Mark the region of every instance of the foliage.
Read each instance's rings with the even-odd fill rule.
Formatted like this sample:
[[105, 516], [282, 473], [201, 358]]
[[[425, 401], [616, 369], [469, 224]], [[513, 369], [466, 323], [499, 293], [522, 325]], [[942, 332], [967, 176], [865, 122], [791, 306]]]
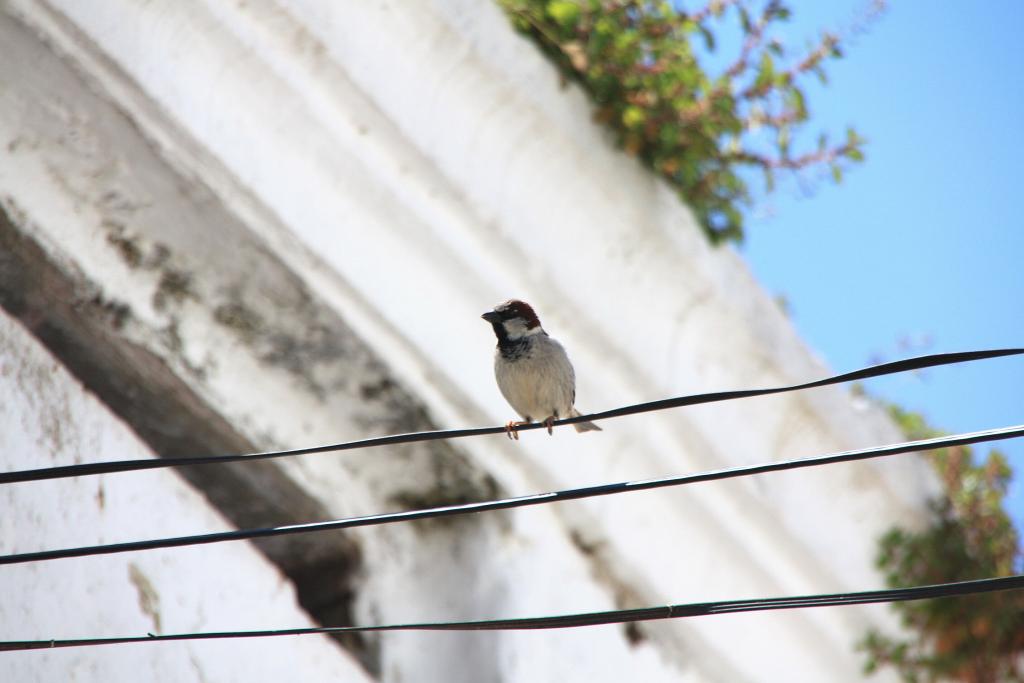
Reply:
[[[984, 462], [977, 462], [969, 446], [935, 450], [928, 454], [942, 480], [946, 497], [933, 503], [929, 526], [917, 532], [893, 528], [881, 538], [877, 563], [890, 587], [940, 583], [1012, 575], [1019, 570], [1022, 558], [1018, 535], [1002, 504], [1012, 473], [1003, 455], [992, 449]], [[973, 683], [994, 683], [1004, 681], [1024, 681], [1024, 594], [1010, 592], [894, 604], [911, 636], [900, 641], [871, 630], [859, 646], [869, 655], [865, 671], [872, 672], [884, 666], [894, 666], [906, 681], [958, 680]], [[890, 406], [891, 412], [909, 439], [930, 438], [941, 434], [927, 425], [921, 416]]]
[[[842, 56], [839, 35], [826, 32], [796, 58], [789, 58], [782, 43], [770, 35], [773, 25], [790, 18], [790, 9], [780, 0], [766, 0], [760, 11], [752, 11], [750, 0], [711, 0], [695, 11], [686, 11], [680, 2], [641, 0], [499, 0], [517, 29], [534, 40], [567, 78], [579, 84], [597, 105], [595, 118], [611, 127], [618, 144], [666, 179], [692, 208], [712, 241], [743, 239], [742, 207], [752, 204], [747, 179], [750, 169], [761, 171], [767, 191], [773, 190], [777, 171], [828, 167], [834, 180], [839, 183], [846, 163], [862, 161], [864, 140], [851, 128], [839, 144], [831, 144], [823, 133], [813, 149], [797, 153], [791, 141], [810, 116], [801, 82], [814, 74], [825, 83], [824, 61]], [[720, 73], [708, 73], [697, 58], [701, 49], [708, 55], [716, 49], [716, 31], [726, 31], [728, 18], [736, 18], [743, 38], [737, 54]], [[884, 0], [874, 0], [874, 12], [881, 10]]]

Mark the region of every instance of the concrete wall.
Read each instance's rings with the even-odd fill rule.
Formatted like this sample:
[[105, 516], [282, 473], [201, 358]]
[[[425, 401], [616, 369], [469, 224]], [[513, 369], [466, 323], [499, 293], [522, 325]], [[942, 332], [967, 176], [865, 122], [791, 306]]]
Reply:
[[[679, 201], [590, 125], [588, 106], [487, 1], [177, 3], [8, 0], [0, 19], [0, 49], [9, 68], [0, 75], [0, 207], [0, 304], [12, 312], [158, 452], [167, 455], [309, 445], [398, 431], [499, 423], [512, 417], [492, 383], [490, 330], [477, 316], [498, 301], [515, 295], [534, 303], [547, 330], [566, 343], [577, 367], [579, 408], [594, 410], [684, 393], [802, 381], [828, 374], [732, 251], [710, 249]], [[866, 589], [881, 583], [871, 568], [876, 535], [896, 521], [913, 524], [933, 483], [916, 458], [907, 457], [449, 521], [328, 536], [299, 546], [272, 543], [259, 548], [295, 583], [302, 607], [324, 624], [520, 616], [716, 599]], [[495, 438], [303, 458], [255, 469], [244, 467], [188, 477], [232, 522], [242, 526], [367, 513], [731, 466], [898, 440], [898, 433], [879, 411], [838, 388], [636, 417], [606, 423], [602, 434], [526, 434], [518, 444]], [[343, 643], [372, 675], [388, 681], [589, 679], [687, 680], [857, 680], [860, 664], [852, 645], [869, 624], [890, 624], [884, 608], [859, 607], [538, 634], [393, 634]]]
[[[128, 554], [3, 567], [0, 582], [0, 640], [19, 640], [134, 635], [248, 628], [306, 627], [313, 624], [296, 603], [292, 584], [246, 543], [228, 543], [170, 553]], [[5, 485], [0, 490], [0, 553], [4, 554], [163, 536], [221, 531], [229, 528], [222, 516], [176, 475], [167, 470], [141, 473]], [[327, 638], [312, 636], [226, 642], [189, 642], [7, 653], [0, 658], [0, 680], [7, 682], [82, 680], [107, 681], [201, 681], [303, 680], [369, 681], [358, 662]], [[115, 416], [81, 386], [24, 328], [0, 311], [0, 464], [4, 471], [87, 462], [102, 456], [130, 459], [153, 457], [151, 451]]]

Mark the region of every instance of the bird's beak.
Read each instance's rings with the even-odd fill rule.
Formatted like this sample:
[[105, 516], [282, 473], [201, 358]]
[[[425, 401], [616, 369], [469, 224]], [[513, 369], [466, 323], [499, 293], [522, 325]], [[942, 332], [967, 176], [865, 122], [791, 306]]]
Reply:
[[481, 315], [481, 318], [492, 324], [496, 323], [500, 321], [500, 314], [495, 311], [489, 311]]

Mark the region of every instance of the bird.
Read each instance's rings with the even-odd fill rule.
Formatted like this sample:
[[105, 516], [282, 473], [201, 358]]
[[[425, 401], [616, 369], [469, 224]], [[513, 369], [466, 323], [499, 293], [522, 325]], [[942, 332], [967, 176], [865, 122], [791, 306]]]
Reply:
[[[502, 302], [480, 317], [490, 323], [497, 338], [497, 345], [494, 357], [494, 371], [499, 390], [510, 405], [521, 417], [523, 421], [511, 421], [506, 424], [506, 433], [510, 439], [518, 439], [518, 427], [539, 420], [545, 425], [550, 436], [553, 432], [553, 424], [556, 419], [581, 416], [575, 406], [575, 375], [573, 367], [562, 344], [547, 334], [532, 307], [523, 301], [513, 299]], [[577, 432], [602, 430], [591, 421], [573, 424]]]

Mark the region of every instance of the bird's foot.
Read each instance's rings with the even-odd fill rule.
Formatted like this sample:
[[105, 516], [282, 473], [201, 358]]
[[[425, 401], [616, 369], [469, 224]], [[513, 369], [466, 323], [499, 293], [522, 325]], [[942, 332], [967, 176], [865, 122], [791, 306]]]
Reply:
[[509, 421], [505, 426], [506, 434], [510, 440], [519, 440], [518, 427], [529, 423], [525, 421]]
[[557, 418], [554, 416], [550, 416], [544, 420], [542, 424], [545, 426], [550, 436], [553, 434], [553, 424]]

